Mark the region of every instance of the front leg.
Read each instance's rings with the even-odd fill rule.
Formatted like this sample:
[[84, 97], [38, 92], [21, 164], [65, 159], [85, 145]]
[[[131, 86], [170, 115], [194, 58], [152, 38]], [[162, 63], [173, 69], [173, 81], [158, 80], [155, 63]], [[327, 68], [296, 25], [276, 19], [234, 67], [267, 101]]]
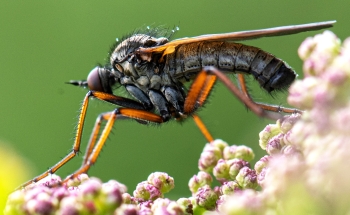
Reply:
[[[105, 126], [97, 143], [93, 142], [97, 139], [95, 138], [90, 138], [90, 141], [94, 141], [88, 144], [88, 149], [85, 156], [84, 161], [80, 169], [79, 169], [74, 173], [66, 178], [63, 182], [64, 183], [71, 179], [75, 178], [79, 175], [83, 173], [87, 173], [90, 168], [96, 161], [112, 129], [114, 124], [117, 119], [134, 119], [140, 121], [152, 122], [157, 123], [162, 123], [164, 122], [162, 117], [153, 113], [148, 111], [128, 108], [120, 108], [113, 111], [105, 113], [100, 116], [97, 121], [102, 120], [108, 120]], [[98, 132], [100, 123], [97, 123], [93, 130], [92, 136], [97, 137]]]
[[[28, 181], [17, 188], [17, 189], [24, 188], [32, 183], [36, 183], [49, 175], [55, 173], [60, 168], [68, 162], [80, 152], [81, 141], [84, 124], [88, 106], [90, 97], [93, 97], [113, 104], [131, 108], [135, 114], [134, 119], [138, 119], [139, 116], [141, 121], [142, 120], [156, 122], [162, 121], [161, 117], [149, 112], [143, 110], [144, 106], [140, 103], [130, 99], [113, 95], [107, 93], [95, 91], [89, 91], [86, 95], [83, 101], [80, 111], [74, 143], [70, 153], [53, 166], [48, 170], [40, 175]], [[90, 141], [87, 152], [88, 154], [93, 153], [91, 149], [94, 145], [94, 141], [90, 137]], [[133, 113], [129, 113], [130, 117], [128, 118], [133, 118]], [[106, 115], [104, 115], [103, 118], [111, 118]], [[84, 164], [87, 160], [85, 157]], [[122, 112], [128, 112], [126, 110]], [[95, 132], [98, 129], [94, 129]]]

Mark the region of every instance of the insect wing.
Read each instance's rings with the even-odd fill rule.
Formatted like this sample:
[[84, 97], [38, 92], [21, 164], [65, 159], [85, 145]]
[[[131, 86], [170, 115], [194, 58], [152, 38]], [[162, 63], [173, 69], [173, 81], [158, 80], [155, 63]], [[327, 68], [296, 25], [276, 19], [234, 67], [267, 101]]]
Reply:
[[308, 24], [296, 25], [277, 27], [264, 29], [235, 32], [216, 34], [211, 34], [203, 35], [195, 37], [189, 37], [177, 39], [169, 42], [163, 45], [149, 48], [140, 48], [139, 53], [144, 60], [149, 59], [152, 53], [162, 53], [163, 51], [163, 56], [174, 52], [176, 47], [180, 45], [185, 44], [196, 42], [211, 41], [238, 41], [255, 39], [263, 37], [268, 37], [295, 34], [308, 31], [312, 31], [332, 27], [336, 21], [326, 21], [324, 22], [310, 23]]

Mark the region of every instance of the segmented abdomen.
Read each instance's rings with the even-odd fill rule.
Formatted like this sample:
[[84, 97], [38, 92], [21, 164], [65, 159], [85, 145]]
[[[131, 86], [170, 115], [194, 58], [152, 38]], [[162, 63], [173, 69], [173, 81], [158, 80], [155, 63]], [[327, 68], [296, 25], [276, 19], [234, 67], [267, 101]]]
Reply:
[[204, 67], [209, 66], [213, 66], [222, 71], [229, 72], [234, 72], [238, 71], [252, 74], [262, 87], [268, 91], [279, 90], [287, 88], [292, 83], [296, 76], [296, 74], [286, 63], [272, 55], [258, 48], [237, 43], [221, 42], [198, 42], [179, 46], [172, 54], [167, 55], [164, 71], [169, 73], [173, 77], [179, 80], [186, 80], [194, 78], [197, 73]]

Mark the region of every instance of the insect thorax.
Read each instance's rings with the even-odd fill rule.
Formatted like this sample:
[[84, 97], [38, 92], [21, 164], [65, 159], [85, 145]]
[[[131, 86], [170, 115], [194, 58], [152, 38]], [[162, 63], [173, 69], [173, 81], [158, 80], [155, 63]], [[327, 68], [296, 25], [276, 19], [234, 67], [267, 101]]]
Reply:
[[123, 85], [131, 84], [136, 86], [146, 93], [147, 93], [149, 89], [161, 90], [161, 86], [175, 86], [171, 77], [166, 74], [162, 73], [162, 64], [157, 63], [157, 56], [154, 56], [154, 59], [150, 62], [142, 60], [134, 53], [138, 48], [142, 47], [144, 48], [157, 46], [168, 42], [168, 39], [164, 37], [157, 38], [144, 34], [136, 34], [121, 42], [115, 49], [111, 55], [110, 60], [113, 67], [123, 73], [125, 75], [120, 79], [120, 83]]

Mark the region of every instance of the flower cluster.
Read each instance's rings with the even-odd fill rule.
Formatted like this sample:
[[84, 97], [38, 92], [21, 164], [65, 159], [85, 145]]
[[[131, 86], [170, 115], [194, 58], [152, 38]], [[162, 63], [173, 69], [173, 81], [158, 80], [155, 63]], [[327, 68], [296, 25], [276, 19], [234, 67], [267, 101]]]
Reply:
[[275, 124], [267, 126], [260, 134], [260, 146], [269, 154], [261, 159], [255, 164], [255, 169], [258, 175], [258, 182], [262, 189], [258, 192], [249, 190], [231, 195], [218, 205], [218, 213], [223, 214], [346, 214], [350, 212], [350, 207], [348, 203], [350, 174], [350, 165], [347, 161], [350, 153], [350, 37], [342, 43], [331, 31], [325, 31], [324, 33], [305, 40], [299, 48], [299, 54], [304, 63], [303, 69], [305, 79], [296, 81], [291, 87], [288, 99], [290, 104], [305, 111], [303, 113], [284, 117]]
[[[200, 172], [192, 177], [189, 182], [189, 188], [195, 201], [194, 208], [199, 207], [208, 210], [214, 210], [217, 206], [217, 202], [221, 201], [224, 195], [228, 195], [246, 189], [254, 189], [258, 186], [257, 179], [257, 175], [255, 170], [250, 168], [250, 161], [254, 159], [254, 154], [251, 148], [242, 145], [240, 146], [234, 145], [230, 146], [225, 142], [221, 140], [215, 140], [205, 146], [199, 160], [199, 166]], [[211, 174], [215, 177], [215, 179], [221, 183], [221, 187], [214, 187], [212, 190], [211, 185], [213, 181]]]
[[8, 201], [4, 213], [7, 214], [71, 214], [135, 214], [186, 214], [186, 210], [191, 211], [191, 203], [185, 199], [180, 199], [179, 203], [162, 198], [164, 193], [168, 192], [174, 188], [174, 179], [165, 173], [157, 172], [150, 174], [148, 180], [138, 184], [133, 196], [127, 193], [126, 186], [114, 180], [103, 183], [98, 179], [94, 178], [90, 178], [85, 174], [79, 175], [79, 177], [71, 180], [66, 184], [60, 185], [61, 181], [60, 177], [56, 175], [51, 175], [37, 183], [29, 186], [22, 190], [17, 190], [8, 197]]
[[23, 190], [17, 190], [9, 196], [7, 205], [4, 212], [6, 214], [78, 214], [108, 214], [113, 212], [122, 202], [122, 194], [126, 192], [126, 187], [116, 181], [112, 180], [106, 183], [102, 183], [99, 179], [93, 178], [89, 179], [87, 175], [83, 174], [69, 183], [71, 185], [57, 186], [61, 180], [57, 175], [52, 175], [35, 184], [33, 184]]
[[[199, 207], [209, 211], [218, 210], [213, 214], [246, 214], [255, 213], [260, 214], [266, 209], [267, 201], [263, 193], [255, 190], [264, 189], [273, 183], [266, 184], [266, 175], [271, 169], [269, 165], [273, 159], [276, 159], [282, 156], [288, 157], [301, 158], [302, 156], [300, 149], [291, 143], [291, 130], [296, 122], [300, 119], [301, 114], [293, 114], [290, 116], [286, 116], [279, 120], [274, 124], [269, 125], [259, 134], [260, 138], [259, 143], [262, 149], [266, 150], [268, 155], [262, 157], [255, 163], [254, 168], [250, 168], [250, 163], [254, 158], [254, 153], [249, 147], [245, 146], [229, 145], [221, 140], [216, 140], [206, 145], [199, 160], [199, 166], [200, 172], [191, 178], [189, 183], [189, 187], [195, 200], [193, 205], [194, 209]], [[210, 186], [214, 180], [211, 174], [221, 185], [212, 189]], [[284, 183], [282, 179], [280, 183]]]

